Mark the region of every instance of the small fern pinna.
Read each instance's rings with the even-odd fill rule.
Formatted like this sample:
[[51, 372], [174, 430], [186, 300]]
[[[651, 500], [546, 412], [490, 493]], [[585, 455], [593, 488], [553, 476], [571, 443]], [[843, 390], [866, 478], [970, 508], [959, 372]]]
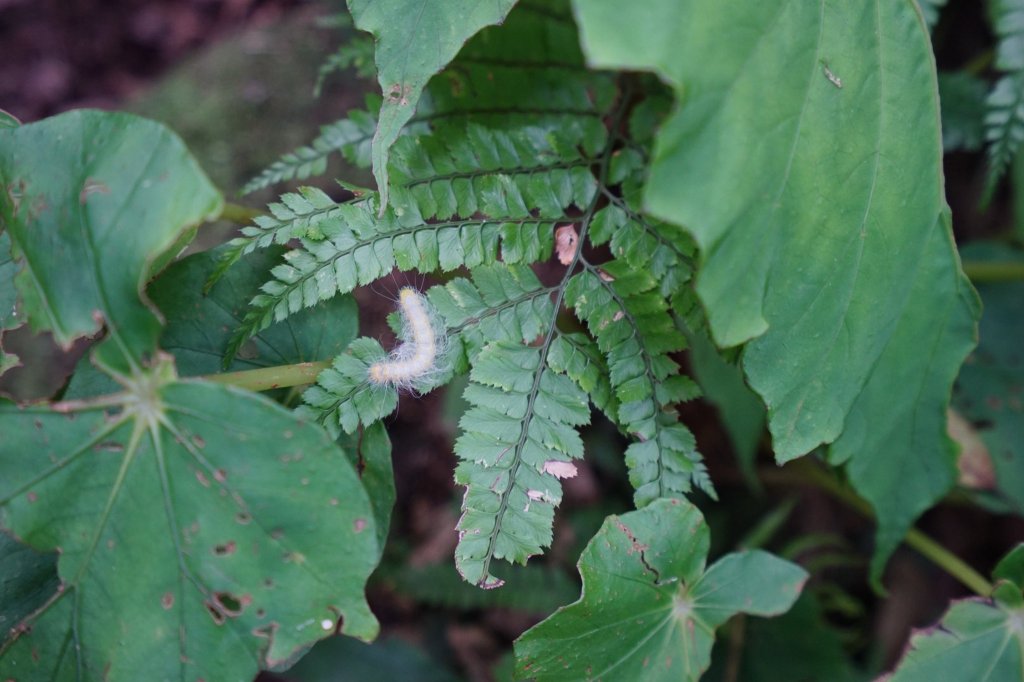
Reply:
[[[684, 349], [681, 314], [693, 308], [690, 284], [694, 246], [681, 229], [644, 216], [639, 200], [651, 132], [670, 101], [649, 82], [641, 99], [625, 80], [585, 69], [568, 11], [522, 3], [501, 26], [485, 30], [468, 43], [454, 63], [431, 81], [414, 117], [390, 153], [390, 195], [385, 206], [377, 193], [348, 186], [354, 198], [339, 204], [313, 187], [287, 194], [228, 248], [219, 272], [246, 253], [275, 244], [297, 244], [272, 271], [231, 343], [230, 353], [271, 323], [400, 270], [439, 274], [446, 282], [420, 294], [402, 292], [417, 308], [404, 310], [405, 347], [418, 364], [414, 376], [401, 368], [382, 370], [389, 353], [373, 338], [358, 338], [304, 394], [303, 412], [335, 431], [353, 432], [394, 412], [402, 385], [422, 394], [468, 371], [467, 403], [455, 448], [460, 460], [454, 478], [465, 488], [455, 561], [465, 580], [488, 589], [503, 584], [492, 572], [493, 559], [522, 563], [551, 543], [554, 509], [562, 498], [560, 479], [573, 476], [585, 449], [577, 429], [590, 421], [593, 405], [633, 440], [625, 454], [637, 506], [698, 488], [715, 495], [693, 437], [672, 407], [699, 393], [672, 355]], [[373, 128], [373, 107], [330, 126], [313, 145], [286, 156], [250, 184], [250, 188], [324, 171], [326, 155], [336, 152], [365, 167]], [[547, 34], [543, 49], [516, 36]], [[427, 336], [437, 348], [417, 348]]]

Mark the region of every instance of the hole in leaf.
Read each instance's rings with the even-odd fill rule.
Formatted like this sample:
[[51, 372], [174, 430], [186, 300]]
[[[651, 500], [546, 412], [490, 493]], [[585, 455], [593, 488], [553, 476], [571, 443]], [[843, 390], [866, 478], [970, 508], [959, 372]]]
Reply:
[[229, 617], [234, 617], [240, 615], [244, 607], [244, 601], [227, 592], [218, 592], [214, 594], [214, 600], [220, 611], [225, 615]]

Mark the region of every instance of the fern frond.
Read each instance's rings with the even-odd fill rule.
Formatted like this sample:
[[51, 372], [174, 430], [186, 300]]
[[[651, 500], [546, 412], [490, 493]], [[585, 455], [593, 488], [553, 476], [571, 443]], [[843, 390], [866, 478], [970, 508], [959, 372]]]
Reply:
[[326, 171], [329, 155], [340, 152], [344, 158], [357, 167], [366, 168], [370, 166], [370, 147], [376, 127], [376, 117], [368, 111], [353, 109], [346, 117], [321, 128], [319, 136], [309, 144], [286, 154], [245, 185], [241, 194], [247, 194], [277, 183], [297, 178], [302, 179], [322, 174]]
[[988, 97], [985, 121], [986, 139], [988, 143], [989, 171], [987, 176], [983, 202], [988, 202], [999, 180], [1016, 154], [1024, 138], [1024, 0], [996, 0], [993, 4], [994, 29], [999, 39], [996, 64], [1001, 71], [1007, 72], [996, 84]]
[[554, 313], [551, 295], [557, 287], [544, 287], [529, 267], [495, 263], [474, 268], [470, 279], [456, 278], [445, 285], [431, 288], [427, 295], [438, 314], [445, 320], [448, 332], [450, 361], [455, 372], [465, 372], [479, 351], [489, 341], [506, 341], [516, 343], [529, 343], [538, 337], [550, 322]]
[[498, 343], [488, 345], [478, 354], [464, 397], [472, 405], [460, 422], [463, 431], [454, 448], [461, 461], [455, 472], [456, 482], [466, 487], [458, 529], [460, 538], [456, 551], [456, 566], [466, 581], [484, 588], [496, 588], [504, 582], [490, 573], [490, 563], [496, 558], [524, 564], [530, 556], [540, 553], [551, 541], [554, 508], [561, 501], [562, 491], [557, 473], [570, 476], [574, 469], [565, 464], [583, 455], [583, 443], [575, 428], [590, 421], [587, 397], [572, 380], [545, 367], [546, 349]]
[[346, 70], [350, 68], [354, 69], [358, 77], [366, 79], [372, 78], [375, 72], [374, 59], [374, 45], [372, 39], [369, 35], [360, 33], [348, 37], [347, 42], [343, 44], [322, 63], [318, 69], [313, 93], [315, 97], [319, 97], [324, 83], [328, 77], [334, 73]]
[[666, 411], [674, 404], [698, 397], [699, 389], [693, 381], [679, 373], [679, 366], [668, 354], [685, 348], [685, 340], [671, 318], [665, 298], [657, 292], [654, 278], [622, 261], [613, 261], [598, 268], [583, 260], [584, 270], [573, 277], [566, 290], [566, 300], [574, 306], [579, 317], [585, 321], [607, 359], [610, 381], [618, 401], [618, 424], [640, 441], [626, 451], [637, 506], [642, 506], [659, 497], [685, 494], [695, 486], [711, 487], [689, 431]]
[[[324, 204], [329, 217], [316, 224], [327, 239], [303, 239], [301, 248], [286, 254], [286, 263], [272, 270], [273, 280], [265, 284], [227, 350], [230, 358], [249, 336], [299, 310], [378, 279], [396, 266], [403, 270], [449, 270], [495, 262], [499, 252], [505, 263], [530, 263], [550, 257], [555, 224], [575, 222], [568, 209], [591, 205], [598, 186], [590, 168], [594, 161], [578, 151], [595, 140], [571, 139], [530, 129], [519, 131], [490, 130], [474, 124], [463, 127], [463, 135], [449, 134], [447, 146], [430, 137], [408, 137], [397, 142], [392, 153], [394, 185], [391, 206], [379, 217], [374, 195], [350, 204]], [[294, 237], [305, 224], [268, 220], [265, 227], [250, 228], [249, 239], [259, 243]]]
[[595, 246], [608, 243], [614, 257], [621, 259], [634, 269], [646, 271], [658, 281], [660, 294], [667, 298], [680, 290], [692, 277], [696, 247], [691, 238], [679, 227], [659, 221], [649, 219], [624, 199], [608, 194], [610, 203], [596, 214], [588, 232], [590, 240]]
[[[455, 216], [471, 216], [477, 213], [521, 218], [537, 213], [540, 217], [560, 218], [571, 205], [586, 208], [598, 190], [591, 168], [595, 162], [593, 157], [604, 144], [605, 132], [582, 131], [576, 136], [553, 133], [530, 127], [506, 131], [486, 128], [474, 122], [455, 129], [447, 128], [447, 134], [402, 138], [394, 147], [390, 176], [394, 184], [393, 201], [396, 206], [415, 205], [424, 218], [445, 220]], [[551, 232], [546, 235], [546, 253], [550, 253]]]
[[387, 355], [383, 348], [375, 339], [360, 337], [352, 342], [346, 352], [337, 356], [330, 367], [318, 374], [317, 383], [303, 392], [303, 399], [309, 409], [304, 414], [335, 431], [334, 424], [338, 425], [347, 433], [354, 433], [360, 424], [368, 425], [392, 413], [397, 408], [398, 394], [394, 387], [372, 385], [368, 379], [371, 365]]
[[268, 205], [268, 214], [255, 217], [254, 224], [241, 228], [242, 236], [232, 239], [206, 284], [204, 289], [209, 290], [238, 259], [255, 250], [276, 244], [283, 245], [294, 239], [322, 239], [324, 235], [321, 225], [327, 221], [336, 219], [341, 206], [319, 189], [311, 187], [300, 187], [297, 193], [282, 194], [280, 201]]
[[552, 343], [548, 358], [548, 364], [555, 371], [566, 375], [588, 394], [594, 405], [599, 409], [615, 424], [618, 420], [618, 403], [609, 379], [608, 368], [605, 359], [593, 339], [582, 333], [559, 333]]
[[[485, 342], [498, 341], [520, 344], [532, 341], [550, 324], [555, 310], [550, 296], [554, 288], [543, 286], [528, 267], [495, 263], [472, 269], [471, 279], [457, 278], [444, 285], [433, 286], [426, 295], [444, 327], [443, 332], [449, 341], [444, 362], [447, 370], [464, 373]], [[326, 425], [339, 424], [345, 432], [352, 433], [359, 424], [367, 425], [390, 413], [397, 403], [397, 392], [392, 388], [372, 386], [367, 380], [370, 365], [386, 354], [375, 339], [360, 338], [326, 370], [318, 376], [317, 383], [304, 393], [303, 397], [311, 411], [306, 415]], [[433, 378], [436, 383], [442, 383], [448, 376], [443, 374]]]

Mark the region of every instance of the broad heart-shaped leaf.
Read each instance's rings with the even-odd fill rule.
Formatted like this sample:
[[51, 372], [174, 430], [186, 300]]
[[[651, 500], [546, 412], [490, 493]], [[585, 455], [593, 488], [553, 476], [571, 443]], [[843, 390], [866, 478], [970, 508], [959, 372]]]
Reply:
[[15, 628], [16, 636], [0, 647], [0, 680], [169, 679], [250, 680], [260, 667], [276, 665], [335, 630], [370, 640], [379, 629], [362, 596], [364, 585], [380, 554], [373, 512], [353, 466], [320, 428], [303, 422], [277, 404], [245, 391], [203, 382], [175, 380], [166, 355], [155, 369], [122, 378], [126, 392], [90, 401], [58, 403], [51, 408], [0, 406], [0, 519], [19, 539], [40, 550], [59, 550], [60, 592]]
[[978, 308], [975, 294], [959, 268], [943, 197], [939, 119], [935, 70], [928, 33], [913, 0], [870, 3], [829, 1], [647, 0], [642, 10], [624, 13], [614, 0], [576, 1], [585, 51], [593, 65], [653, 69], [676, 88], [682, 103], [659, 131], [644, 202], [651, 213], [690, 229], [703, 254], [697, 287], [719, 346], [747, 343], [742, 364], [750, 382], [769, 408], [769, 425], [780, 462], [802, 455], [819, 445], [836, 442], [833, 462], [848, 460], [854, 485], [876, 508], [880, 526], [874, 575], [915, 517], [947, 491], [954, 481], [953, 449], [945, 433], [945, 411], [955, 373], [974, 342]]
[[562, 609], [527, 632], [516, 642], [517, 672], [523, 679], [550, 680], [659, 681], [697, 680], [709, 664], [715, 629], [737, 612], [766, 616], [783, 614], [797, 598], [808, 575], [802, 568], [759, 550], [729, 554], [705, 570], [705, 560], [709, 544], [709, 531], [698, 509], [684, 500], [661, 498], [643, 509], [607, 519], [582, 554], [579, 565], [584, 584], [580, 600]]
[[57, 555], [53, 553], [40, 553], [10, 537], [6, 533], [0, 532], [0, 633], [8, 633], [27, 616], [36, 610], [58, 589], [59, 583], [56, 572]]
[[18, 318], [16, 305], [17, 301], [17, 296], [14, 284], [14, 280], [17, 270], [17, 266], [11, 255], [11, 245], [9, 236], [0, 228], [0, 376], [9, 369], [19, 364], [17, 356], [6, 354], [3, 349], [3, 331], [20, 326], [21, 322]]
[[7, 229], [23, 267], [15, 280], [26, 317], [37, 330], [51, 330], [59, 343], [66, 345], [78, 337], [95, 333], [104, 321], [110, 338], [100, 350], [107, 364], [126, 372], [154, 347], [160, 321], [139, 297], [154, 260], [176, 243], [189, 227], [218, 214], [223, 200], [176, 135], [158, 123], [127, 114], [80, 110], [11, 129], [0, 129], [0, 223]]
[[375, 61], [384, 98], [380, 110], [371, 152], [374, 174], [381, 196], [382, 208], [387, 206], [389, 193], [387, 167], [390, 148], [414, 113], [422, 91], [430, 77], [437, 73], [453, 59], [465, 42], [482, 28], [502, 22], [517, 0], [447, 0], [443, 2], [428, 0], [347, 0], [356, 27], [375, 35]]
[[[1020, 513], [1024, 513], [1024, 396], [1020, 393], [1024, 382], [1024, 360], [1021, 356], [1021, 341], [1024, 337], [1024, 284], [1017, 282], [998, 282], [978, 285], [984, 306], [980, 327], [980, 345], [965, 364], [958, 378], [953, 405], [967, 418], [973, 422], [991, 457], [996, 483], [1001, 494]], [[966, 246], [964, 256], [978, 262], [1024, 262], [1024, 253], [1001, 244], [979, 242]]]

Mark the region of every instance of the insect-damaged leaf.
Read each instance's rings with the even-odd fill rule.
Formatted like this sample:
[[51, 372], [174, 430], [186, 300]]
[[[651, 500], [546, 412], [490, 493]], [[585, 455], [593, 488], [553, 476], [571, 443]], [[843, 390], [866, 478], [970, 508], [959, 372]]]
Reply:
[[516, 641], [517, 672], [527, 680], [631, 680], [660, 681], [697, 680], [709, 664], [715, 629], [737, 612], [768, 616], [786, 612], [800, 594], [807, 575], [801, 568], [760, 550], [729, 554], [705, 569], [710, 533], [699, 511], [690, 502], [662, 498], [635, 512], [609, 517], [584, 551], [579, 563], [584, 589], [579, 601], [561, 609]]
[[125, 369], [152, 348], [159, 330], [159, 320], [138, 296], [155, 260], [179, 241], [188, 228], [218, 214], [223, 201], [178, 137], [162, 125], [131, 115], [79, 110], [0, 132], [0, 223], [4, 223], [19, 256], [16, 284], [25, 316], [36, 330], [51, 330], [59, 343], [68, 345], [76, 338], [95, 333], [105, 321], [109, 339], [100, 350], [108, 364]]
[[36, 610], [22, 609], [0, 648], [0, 679], [36, 680], [251, 679], [259, 669], [282, 661], [337, 629], [369, 640], [378, 628], [364, 601], [363, 585], [381, 553], [372, 508], [352, 464], [323, 431], [257, 395], [209, 383], [177, 381], [169, 357], [156, 351], [159, 319], [140, 299], [140, 290], [155, 262], [194, 223], [215, 211], [221, 200], [176, 138], [156, 124], [129, 116], [75, 111], [38, 124], [0, 132], [3, 218], [24, 265], [18, 287], [28, 317], [66, 343], [105, 322], [109, 337], [93, 356], [120, 384], [120, 393], [32, 408], [0, 403], [0, 527], [35, 549], [60, 552], [57, 568], [61, 588]]
[[932, 43], [912, 0], [873, 3], [779, 0], [751, 3], [734, 0], [650, 0], [643, 11], [625, 12], [612, 0], [576, 1], [585, 51], [593, 66], [653, 69], [676, 89], [680, 105], [658, 132], [645, 198], [649, 212], [692, 230], [703, 259], [696, 285], [719, 346], [746, 344], [742, 364], [751, 385], [765, 400], [777, 458], [785, 462], [831, 442], [833, 462], [846, 462], [855, 488], [874, 505], [880, 524], [874, 575], [915, 518], [952, 487], [955, 476], [953, 448], [945, 433], [945, 413], [953, 380], [975, 337], [977, 299], [958, 264], [943, 195], [939, 112]]
[[60, 589], [47, 603], [12, 628], [13, 637], [0, 648], [0, 678], [24, 680], [75, 679], [251, 679], [259, 668], [279, 663], [340, 627], [342, 632], [370, 640], [378, 627], [364, 600], [363, 587], [380, 554], [373, 513], [365, 491], [348, 459], [320, 428], [304, 423], [280, 406], [251, 393], [208, 383], [175, 381], [169, 363], [127, 379], [124, 393], [47, 408], [0, 406], [0, 519], [17, 537], [39, 550], [59, 550]]
[[889, 682], [931, 682], [935, 680], [976, 680], [980, 682], [996, 682], [1022, 679], [1024, 662], [1024, 545], [1018, 545], [996, 568], [993, 576], [999, 580], [990, 599], [973, 598], [954, 602], [937, 626], [917, 631], [912, 635], [905, 655], [890, 678]]

